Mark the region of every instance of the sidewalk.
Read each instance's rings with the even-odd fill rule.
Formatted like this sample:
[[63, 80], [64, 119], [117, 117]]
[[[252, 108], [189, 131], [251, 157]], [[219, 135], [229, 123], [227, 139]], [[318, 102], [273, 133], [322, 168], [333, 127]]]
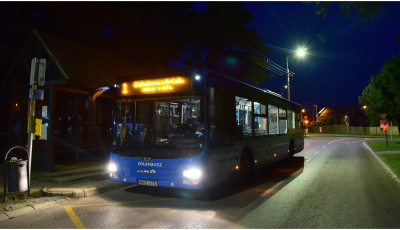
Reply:
[[[98, 162], [94, 163], [86, 163], [74, 165], [68, 165], [58, 166], [55, 168], [55, 172], [50, 172], [32, 171], [30, 190], [31, 194], [36, 191], [43, 191], [43, 196], [38, 198], [33, 198], [20, 203], [12, 202], [4, 203], [3, 195], [4, 191], [4, 175], [1, 176], [0, 193], [2, 196], [0, 214], [0, 221], [2, 221], [22, 215], [32, 211], [53, 207], [65, 204], [77, 198], [81, 198], [90, 196], [121, 188], [132, 186], [132, 184], [121, 183], [112, 181], [109, 180], [106, 162]], [[0, 168], [4, 174], [4, 163]]]
[[[43, 197], [31, 199], [21, 203], [4, 203], [3, 198], [1, 201], [0, 218], [0, 222], [13, 218], [38, 210], [64, 205], [76, 199], [90, 196], [118, 189], [137, 185], [110, 181], [108, 177], [107, 166], [107, 162], [99, 162], [95, 163], [85, 164], [57, 166], [54, 173], [33, 171], [31, 178], [31, 193], [35, 191], [42, 190], [44, 195]], [[365, 145], [372, 154], [393, 179], [400, 187], [400, 180], [396, 174], [378, 157], [378, 154], [384, 154], [387, 152], [374, 152], [366, 143]], [[0, 194], [3, 194], [4, 190], [3, 174], [0, 178]], [[0, 170], [4, 171], [4, 163]]]

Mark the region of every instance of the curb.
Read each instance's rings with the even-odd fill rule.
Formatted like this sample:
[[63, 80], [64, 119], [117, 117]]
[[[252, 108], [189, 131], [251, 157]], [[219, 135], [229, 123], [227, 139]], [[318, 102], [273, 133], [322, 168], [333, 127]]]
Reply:
[[374, 150], [372, 150], [370, 146], [365, 142], [363, 142], [364, 145], [375, 158], [381, 164], [385, 170], [389, 175], [391, 178], [396, 184], [400, 189], [400, 179], [386, 163], [380, 158]]
[[60, 199], [48, 201], [43, 203], [38, 203], [32, 206], [27, 206], [13, 210], [0, 213], [0, 222], [10, 219], [16, 218], [22, 215], [32, 212], [36, 210], [41, 210], [54, 207], [60, 205], [62, 205], [69, 201], [72, 198], [68, 198], [68, 197], [77, 198], [83, 198], [103, 193], [113, 190], [124, 188], [127, 188], [133, 186], [137, 186], [136, 184], [132, 184], [117, 182], [110, 181], [109, 183], [99, 186], [90, 187], [85, 189], [58, 188], [53, 188], [55, 190], [51, 192], [52, 188], [44, 188], [41, 190], [48, 196], [68, 196]]
[[69, 202], [71, 198], [60, 198], [56, 200], [47, 201], [42, 203], [38, 203], [32, 206], [27, 206], [13, 210], [7, 211], [0, 213], [0, 222], [19, 217], [28, 213], [30, 213], [36, 210], [41, 210], [58, 206], [58, 205], [62, 205]]
[[46, 187], [42, 189], [43, 193], [47, 196], [69, 196], [75, 198], [82, 198], [91, 196], [107, 192], [113, 190], [120, 189], [126, 187], [132, 186], [134, 184], [129, 184], [117, 182], [110, 181], [110, 182], [104, 185], [90, 187], [83, 189], [60, 188], [50, 188]]

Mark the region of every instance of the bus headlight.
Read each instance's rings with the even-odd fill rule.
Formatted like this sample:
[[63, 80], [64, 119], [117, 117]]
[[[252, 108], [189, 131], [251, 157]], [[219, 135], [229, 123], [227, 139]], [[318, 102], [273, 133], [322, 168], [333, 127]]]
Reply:
[[111, 163], [109, 163], [108, 168], [109, 172], [116, 172], [117, 170], [117, 165], [113, 162]]
[[183, 176], [188, 178], [191, 179], [198, 179], [200, 178], [202, 174], [201, 170], [196, 168], [191, 168], [193, 169], [184, 170], [183, 172]]

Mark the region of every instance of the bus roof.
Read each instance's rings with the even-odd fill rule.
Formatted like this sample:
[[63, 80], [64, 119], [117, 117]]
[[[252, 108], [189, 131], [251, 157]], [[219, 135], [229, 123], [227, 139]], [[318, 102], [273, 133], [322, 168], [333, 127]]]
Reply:
[[125, 81], [141, 79], [145, 78], [146, 79], [166, 77], [179, 75], [188, 76], [193, 76], [193, 77], [197, 74], [203, 75], [205, 71], [207, 76], [209, 72], [214, 76], [216, 75], [223, 78], [225, 82], [227, 80], [236, 86], [253, 92], [259, 94], [267, 94], [269, 97], [274, 99], [274, 101], [278, 101], [291, 107], [300, 109], [302, 106], [296, 102], [290, 101], [286, 99], [279, 94], [270, 90], [263, 88], [258, 88], [258, 87], [233, 78], [223, 74], [214, 71], [209, 69], [202, 70], [202, 71], [194, 69], [178, 69], [174, 70], [170, 70], [151, 73], [122, 76], [115, 79], [117, 84]]

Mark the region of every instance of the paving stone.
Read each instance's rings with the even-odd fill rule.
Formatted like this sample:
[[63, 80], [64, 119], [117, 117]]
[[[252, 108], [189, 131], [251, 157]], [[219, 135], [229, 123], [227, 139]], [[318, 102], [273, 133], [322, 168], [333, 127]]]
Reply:
[[60, 204], [55, 201], [46, 201], [48, 202], [40, 203], [39, 203], [33, 206], [33, 207], [35, 210], [39, 210], [48, 208], [57, 206]]
[[5, 213], [1, 213], [0, 216], [0, 221], [4, 221], [9, 219], [9, 218]]
[[54, 200], [59, 204], [65, 204], [71, 201], [73, 199], [69, 197], [65, 197], [60, 199]]
[[34, 211], [34, 208], [30, 206], [27, 206], [20, 208], [16, 210], [8, 212], [6, 212], [6, 215], [9, 217], [17, 217], [25, 214], [32, 211], [33, 209]]

